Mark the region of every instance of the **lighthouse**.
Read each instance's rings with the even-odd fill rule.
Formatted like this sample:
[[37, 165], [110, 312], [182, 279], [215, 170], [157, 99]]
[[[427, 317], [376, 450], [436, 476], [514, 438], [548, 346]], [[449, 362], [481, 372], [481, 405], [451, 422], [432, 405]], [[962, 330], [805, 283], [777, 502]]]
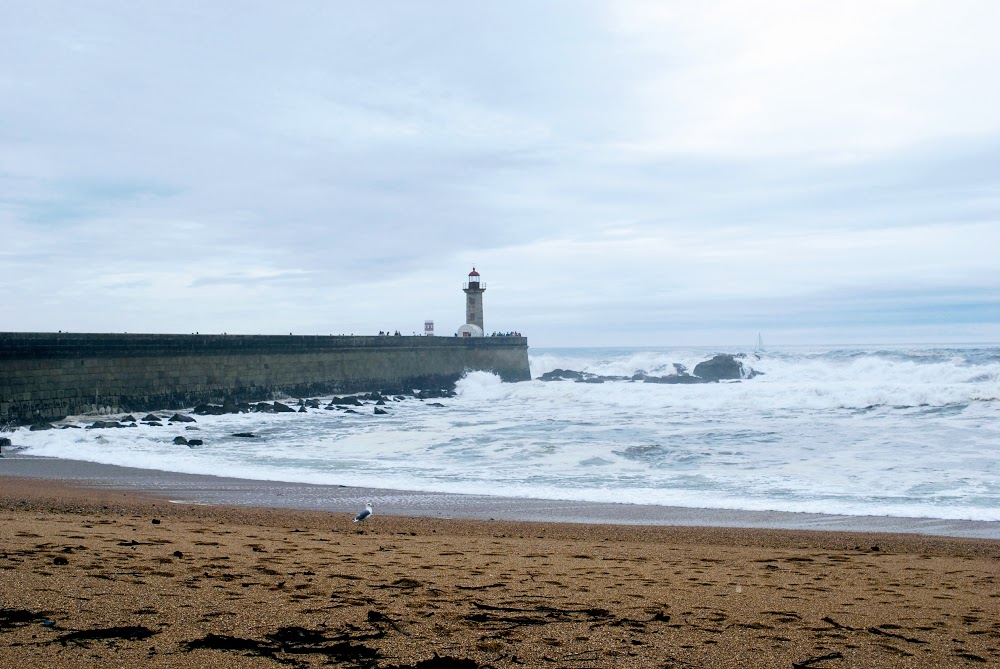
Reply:
[[466, 294], [466, 325], [459, 329], [459, 335], [464, 336], [484, 336], [484, 328], [483, 294], [487, 285], [481, 281], [481, 276], [474, 267], [468, 276], [468, 280], [462, 289]]

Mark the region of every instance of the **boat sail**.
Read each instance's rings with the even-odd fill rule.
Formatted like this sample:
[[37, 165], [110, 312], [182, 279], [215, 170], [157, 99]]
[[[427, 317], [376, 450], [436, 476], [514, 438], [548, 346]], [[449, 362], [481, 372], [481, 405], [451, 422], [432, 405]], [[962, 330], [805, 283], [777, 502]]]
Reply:
[[761, 334], [759, 332], [758, 335], [757, 342], [754, 351], [755, 354], [759, 354], [765, 351]]

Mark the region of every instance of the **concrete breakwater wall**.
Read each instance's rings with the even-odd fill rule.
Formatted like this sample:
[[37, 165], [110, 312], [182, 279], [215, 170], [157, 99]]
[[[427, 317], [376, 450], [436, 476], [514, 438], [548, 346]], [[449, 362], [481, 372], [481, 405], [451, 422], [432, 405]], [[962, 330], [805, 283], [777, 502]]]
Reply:
[[0, 420], [23, 424], [58, 419], [69, 415], [179, 409], [207, 402], [248, 401], [374, 390], [393, 392], [449, 387], [469, 369], [496, 372], [505, 382], [530, 379], [525, 337], [458, 338], [452, 337], [104, 334], [48, 333], [0, 333]]

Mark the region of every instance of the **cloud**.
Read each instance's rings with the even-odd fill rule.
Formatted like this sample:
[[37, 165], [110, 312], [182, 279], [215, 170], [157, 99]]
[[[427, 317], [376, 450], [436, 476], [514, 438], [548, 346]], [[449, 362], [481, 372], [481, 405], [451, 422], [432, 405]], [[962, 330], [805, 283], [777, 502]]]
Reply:
[[680, 151], [726, 155], [787, 155], [823, 151], [832, 157], [875, 154], [942, 136], [975, 136], [997, 132], [1000, 122], [992, 112], [1000, 103], [1000, 93], [985, 84], [1000, 53], [989, 27], [1000, 11], [993, 2], [954, 3], [901, 1], [873, 3], [856, 0], [834, 3], [791, 0], [767, 0], [750, 4], [735, 1], [697, 4], [648, 2], [615, 3], [617, 26], [649, 60], [664, 66], [649, 73], [642, 86], [643, 134], [635, 144], [636, 151]]
[[0, 233], [9, 329], [206, 332], [411, 332], [433, 317], [442, 333], [462, 323], [461, 281], [475, 263], [488, 279], [486, 327], [531, 334], [533, 345], [682, 343], [743, 340], [768, 323], [771, 338], [859, 339], [865, 326], [884, 337], [1000, 337], [1000, 322], [991, 297], [999, 286], [990, 252], [1000, 241], [1000, 92], [991, 84], [1000, 56], [992, 31], [1000, 10], [993, 2], [797, 2], [626, 2], [389, 4], [376, 7], [319, 2], [227, 5], [56, 2], [13, 5], [0, 29]]

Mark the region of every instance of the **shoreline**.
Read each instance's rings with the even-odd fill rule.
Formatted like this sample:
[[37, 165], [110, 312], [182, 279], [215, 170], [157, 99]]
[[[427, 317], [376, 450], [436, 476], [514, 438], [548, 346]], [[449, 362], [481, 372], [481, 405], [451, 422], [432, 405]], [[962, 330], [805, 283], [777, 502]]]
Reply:
[[267, 508], [351, 515], [364, 508], [365, 503], [372, 502], [378, 515], [464, 520], [522, 521], [526, 522], [665, 527], [707, 527], [741, 529], [907, 534], [1000, 541], [1000, 522], [878, 516], [853, 516], [825, 514], [673, 507], [620, 503], [605, 503], [424, 492], [256, 480], [140, 469], [81, 461], [18, 455], [14, 453], [0, 457], [0, 481], [7, 477], [64, 482], [81, 488], [135, 492], [181, 504]]

